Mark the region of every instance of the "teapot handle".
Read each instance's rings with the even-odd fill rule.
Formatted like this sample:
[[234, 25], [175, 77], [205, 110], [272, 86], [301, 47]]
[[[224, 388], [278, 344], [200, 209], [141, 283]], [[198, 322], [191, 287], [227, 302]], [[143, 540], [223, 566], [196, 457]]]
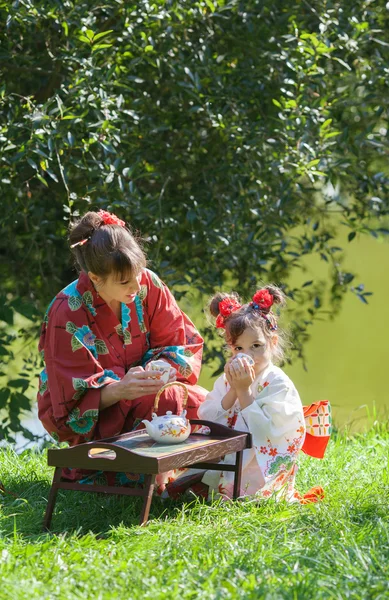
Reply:
[[171, 382], [166, 384], [157, 392], [154, 403], [154, 412], [157, 413], [159, 402], [160, 397], [163, 392], [170, 387], [177, 386], [181, 386], [184, 390], [183, 409], [185, 409], [187, 403], [188, 397], [188, 389], [187, 387], [184, 383], [176, 381], [175, 382]]

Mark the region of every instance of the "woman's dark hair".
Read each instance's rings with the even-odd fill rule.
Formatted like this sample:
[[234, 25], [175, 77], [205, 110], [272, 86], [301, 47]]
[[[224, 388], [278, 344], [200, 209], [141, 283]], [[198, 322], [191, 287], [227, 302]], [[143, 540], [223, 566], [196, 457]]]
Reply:
[[139, 240], [135, 238], [129, 229], [116, 224], [105, 224], [103, 219], [97, 212], [89, 211], [81, 219], [71, 225], [69, 236], [70, 246], [87, 238], [87, 242], [72, 249], [73, 254], [80, 269], [87, 273], [91, 272], [105, 279], [113, 272], [119, 279], [131, 278], [137, 275], [142, 269], [146, 267], [147, 261]]
[[[259, 310], [253, 307], [251, 302], [244, 304], [225, 318], [224, 324], [225, 326], [224, 337], [228, 345], [234, 345], [238, 339], [247, 328], [259, 328], [263, 333], [266, 339], [269, 340], [276, 334], [278, 338], [277, 344], [273, 347], [273, 358], [279, 362], [284, 360], [285, 348], [287, 344], [287, 337], [286, 333], [277, 328], [276, 332], [270, 328], [269, 324], [277, 326], [277, 316], [270, 310], [272, 308]], [[212, 316], [216, 318], [219, 314], [219, 305], [221, 301], [227, 298], [231, 298], [240, 303], [239, 295], [234, 292], [230, 293], [218, 292], [211, 299], [209, 303], [209, 311]], [[286, 302], [286, 297], [282, 290], [276, 286], [272, 285], [266, 285], [263, 289], [267, 290], [273, 298], [273, 303], [283, 306]]]

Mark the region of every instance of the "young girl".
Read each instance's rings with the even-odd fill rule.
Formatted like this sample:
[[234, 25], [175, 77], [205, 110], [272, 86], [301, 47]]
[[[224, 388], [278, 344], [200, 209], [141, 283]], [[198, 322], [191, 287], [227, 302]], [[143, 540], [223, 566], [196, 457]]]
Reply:
[[[244, 451], [241, 488], [241, 495], [255, 495], [264, 499], [274, 494], [292, 501], [302, 499], [294, 488], [297, 467], [296, 460], [305, 438], [305, 424], [302, 404], [298, 392], [289, 377], [273, 363], [283, 358], [283, 334], [277, 329], [277, 319], [272, 310], [274, 304], [284, 305], [286, 296], [277, 287], [268, 285], [256, 292], [249, 303], [241, 305], [236, 294], [217, 293], [210, 302], [210, 312], [216, 319], [216, 327], [224, 330], [224, 336], [232, 355], [225, 365], [224, 374], [217, 379], [213, 389], [199, 408], [199, 418], [220, 423], [241, 431], [248, 431], [252, 434], [253, 448]], [[201, 481], [208, 485], [210, 494], [216, 492], [232, 498], [233, 482], [233, 472], [207, 471]], [[236, 455], [227, 455], [224, 463], [234, 464]]]

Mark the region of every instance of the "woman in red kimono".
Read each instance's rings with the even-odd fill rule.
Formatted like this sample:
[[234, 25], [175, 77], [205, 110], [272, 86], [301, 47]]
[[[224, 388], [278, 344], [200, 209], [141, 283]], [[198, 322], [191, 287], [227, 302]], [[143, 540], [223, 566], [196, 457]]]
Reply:
[[[176, 379], [187, 384], [189, 392], [187, 408], [189, 418], [196, 418], [198, 407], [205, 397], [206, 391], [196, 385], [201, 365], [203, 340], [188, 317], [181, 311], [168, 288], [154, 273], [146, 268], [146, 258], [141, 248], [123, 221], [105, 211], [87, 213], [70, 231], [70, 243], [80, 270], [79, 278], [60, 292], [50, 304], [43, 322], [39, 347], [45, 366], [41, 374], [38, 397], [39, 417], [47, 431], [56, 439], [74, 445], [89, 441], [118, 435], [135, 429], [143, 419], [150, 419], [155, 396], [163, 384], [144, 368], [150, 360], [162, 358], [171, 364], [170, 380]], [[161, 398], [159, 409], [163, 413], [170, 409], [176, 414], [182, 410], [180, 387], [167, 389]], [[79, 479], [83, 472], [65, 468], [63, 475], [68, 479]]]

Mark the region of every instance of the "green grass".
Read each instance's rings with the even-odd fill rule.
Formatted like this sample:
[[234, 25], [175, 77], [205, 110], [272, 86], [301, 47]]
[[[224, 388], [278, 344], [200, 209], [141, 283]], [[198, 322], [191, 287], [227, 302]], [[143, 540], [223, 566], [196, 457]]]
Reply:
[[17, 495], [18, 499], [0, 493], [0, 599], [139, 599], [245, 598], [254, 599], [389, 599], [389, 432], [383, 427], [349, 438], [343, 434], [332, 440], [325, 459], [321, 461], [302, 456], [297, 488], [301, 491], [320, 483], [328, 494], [322, 503], [307, 506], [267, 503], [260, 505], [250, 502], [222, 503], [180, 502], [153, 500], [150, 523], [145, 527], [138, 527], [139, 499], [66, 492], [59, 492], [53, 523], [54, 534], [42, 534], [41, 528], [52, 472], [46, 465], [46, 456], [29, 450], [18, 456], [10, 450], [0, 450], [0, 478], [7, 489]]

